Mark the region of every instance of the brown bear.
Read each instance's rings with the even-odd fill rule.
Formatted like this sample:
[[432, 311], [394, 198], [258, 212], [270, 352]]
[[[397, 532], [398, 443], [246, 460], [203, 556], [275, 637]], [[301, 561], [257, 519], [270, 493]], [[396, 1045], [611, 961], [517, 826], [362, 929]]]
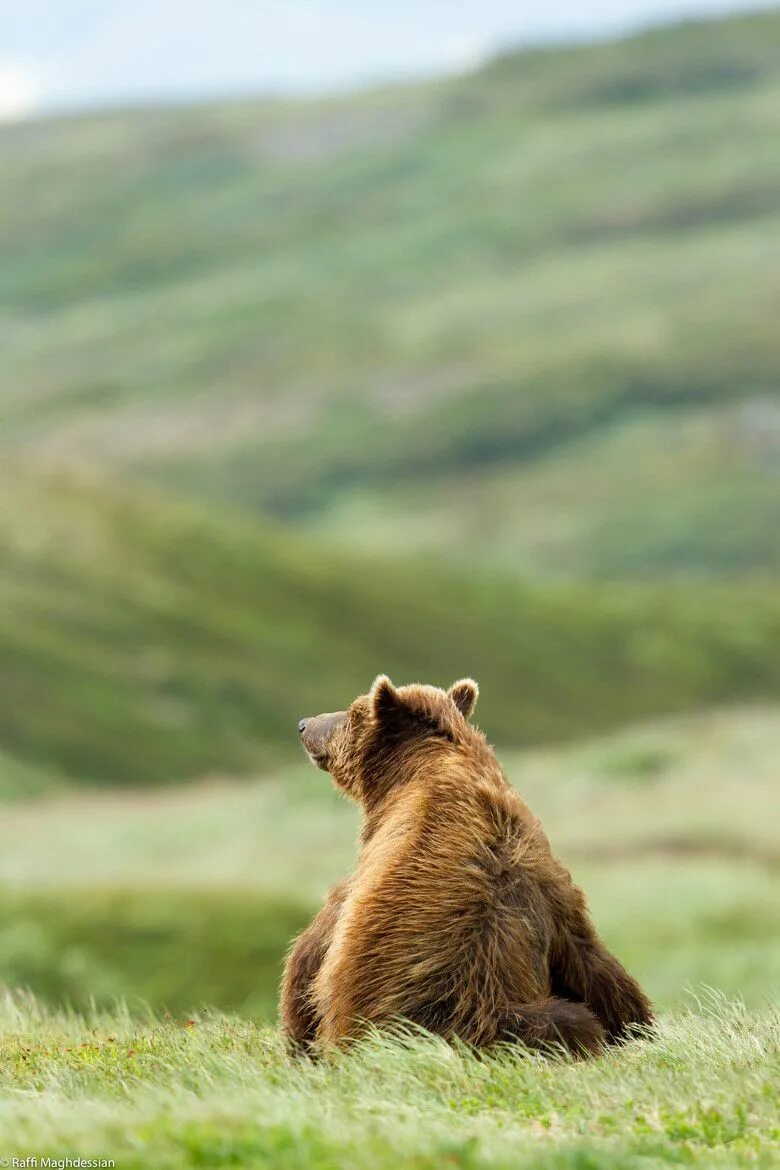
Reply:
[[355, 870], [332, 890], [323, 908], [295, 942], [287, 959], [280, 998], [284, 1031], [295, 1048], [309, 1049], [354, 1038], [367, 1026], [408, 1020], [430, 1031], [481, 1047], [516, 1038], [531, 1048], [560, 1044], [576, 1055], [595, 1053], [652, 1020], [650, 1003], [638, 984], [603, 944], [591, 923], [584, 895], [552, 852], [541, 824], [509, 784], [483, 734], [468, 722], [479, 692], [472, 679], [457, 681], [447, 692], [427, 684], [397, 687], [380, 675], [368, 695], [355, 699], [349, 710], [302, 720], [298, 728], [307, 753], [364, 812], [360, 853]]

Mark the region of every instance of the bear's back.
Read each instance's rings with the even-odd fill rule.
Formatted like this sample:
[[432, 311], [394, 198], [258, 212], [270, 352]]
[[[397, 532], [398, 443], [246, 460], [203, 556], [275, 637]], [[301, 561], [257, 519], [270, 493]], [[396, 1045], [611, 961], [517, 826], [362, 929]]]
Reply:
[[550, 851], [534, 817], [499, 775], [475, 779], [457, 772], [406, 786], [388, 801], [365, 843], [316, 990], [325, 1019], [342, 986], [353, 988], [350, 998], [359, 1001], [337, 1010], [334, 1031], [344, 1025], [343, 1014], [379, 1023], [400, 1015], [438, 1032], [457, 1034], [477, 1044], [496, 1009], [544, 996], [550, 990], [546, 963], [551, 929], [547, 904], [538, 875]]

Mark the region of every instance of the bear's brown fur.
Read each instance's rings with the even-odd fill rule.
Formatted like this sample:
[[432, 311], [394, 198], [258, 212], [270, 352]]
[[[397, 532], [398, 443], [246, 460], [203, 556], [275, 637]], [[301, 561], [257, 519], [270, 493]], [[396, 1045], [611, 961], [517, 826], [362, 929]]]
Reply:
[[381, 675], [368, 694], [357, 699], [348, 710], [301, 721], [302, 742], [310, 755], [363, 810], [361, 849], [354, 873], [337, 885], [308, 929], [295, 942], [286, 964], [280, 1001], [284, 1030], [296, 1047], [345, 1042], [367, 1026], [405, 1019], [439, 1034], [482, 1046], [514, 1038], [537, 1048], [558, 1042], [577, 1054], [598, 1052], [604, 1043], [624, 1039], [633, 1025], [648, 1025], [652, 1008], [640, 987], [602, 943], [591, 922], [583, 893], [553, 855], [539, 821], [508, 783], [484, 736], [467, 722], [479, 694], [475, 683], [466, 678], [447, 691], [422, 684], [397, 688]]

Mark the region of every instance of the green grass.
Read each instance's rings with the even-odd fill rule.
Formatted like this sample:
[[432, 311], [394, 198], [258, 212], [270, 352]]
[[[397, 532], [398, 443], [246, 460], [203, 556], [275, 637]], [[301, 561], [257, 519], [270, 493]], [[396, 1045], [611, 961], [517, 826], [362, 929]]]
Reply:
[[468, 673], [482, 686], [481, 720], [491, 737], [515, 746], [581, 734], [649, 715], [733, 700], [775, 696], [780, 690], [780, 597], [772, 584], [638, 588], [527, 585], [483, 566], [449, 568], [426, 557], [407, 560], [344, 554], [267, 526], [260, 527], [93, 477], [31, 475], [11, 465], [3, 470], [0, 506], [0, 736], [5, 752], [45, 775], [139, 785], [221, 772], [245, 773], [268, 768], [297, 750], [296, 724], [302, 715], [344, 707], [383, 670], [400, 681], [423, 679], [445, 685]]
[[297, 900], [237, 891], [224, 892], [160, 889], [132, 890], [98, 888], [78, 891], [65, 898], [50, 891], [33, 895], [0, 895], [0, 944], [3, 954], [0, 970], [6, 986], [32, 988], [43, 1000], [87, 1010], [92, 1003], [107, 1007], [122, 998], [137, 1016], [147, 1004], [183, 1016], [209, 1003], [266, 1021], [275, 1018], [281, 960], [292, 938], [309, 923], [312, 908]]
[[487, 1059], [427, 1038], [370, 1038], [350, 1054], [315, 1063], [294, 1063], [282, 1053], [278, 1034], [236, 1018], [206, 1015], [182, 1025], [154, 1019], [141, 1026], [122, 1015], [50, 1016], [31, 1003], [8, 998], [2, 1018], [0, 1140], [7, 1155], [114, 1157], [121, 1167], [254, 1167], [280, 1170], [362, 1170], [366, 1167], [420, 1170], [534, 1167], [546, 1170], [638, 1170], [667, 1165], [735, 1168], [776, 1166], [780, 1148], [777, 1119], [780, 1066], [780, 1015], [769, 1006], [750, 1014], [740, 1004], [716, 998], [661, 1019], [657, 1034], [587, 1065], [528, 1055], [510, 1047]]
[[[778, 217], [780, 166], [775, 145], [780, 99], [777, 12], [674, 27], [611, 44], [510, 54], [471, 76], [317, 102], [261, 102], [196, 109], [117, 113], [2, 128], [0, 180], [0, 406], [3, 444], [34, 462], [92, 462], [250, 511], [271, 511], [345, 538], [333, 510], [358, 496], [365, 530], [393, 545], [385, 512], [397, 509], [399, 488], [410, 494], [432, 536], [451, 525], [458, 555], [474, 554], [461, 513], [479, 510], [479, 555], [546, 571], [626, 576], [675, 570], [741, 573], [777, 569]], [[735, 471], [721, 479], [712, 502], [712, 467], [687, 460], [687, 473], [645, 514], [645, 480], [632, 477], [632, 447], [612, 440], [640, 412], [667, 447], [681, 417], [723, 429], [723, 458]], [[563, 521], [577, 530], [539, 549], [539, 509], [526, 509], [538, 459], [565, 457], [572, 441], [606, 454], [617, 474], [599, 513], [592, 508], [592, 468], [574, 454]]]

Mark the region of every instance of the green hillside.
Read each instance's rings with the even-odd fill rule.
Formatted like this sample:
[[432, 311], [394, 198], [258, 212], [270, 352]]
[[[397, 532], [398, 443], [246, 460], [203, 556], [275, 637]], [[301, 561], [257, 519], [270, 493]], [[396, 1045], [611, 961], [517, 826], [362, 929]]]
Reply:
[[336, 542], [346, 539], [364, 549], [433, 550], [450, 558], [473, 563], [475, 559], [532, 574], [599, 578], [677, 574], [727, 576], [780, 571], [780, 463], [773, 447], [780, 442], [780, 414], [754, 402], [700, 410], [640, 413], [601, 427], [532, 461], [469, 469], [455, 479], [440, 476], [378, 488], [353, 488], [339, 493], [324, 513], [309, 518], [308, 527], [318, 539]]
[[[778, 568], [780, 301], [780, 13], [667, 28], [611, 44], [508, 54], [471, 76], [318, 102], [262, 102], [198, 109], [119, 113], [2, 128], [0, 182], [0, 441], [34, 461], [89, 461], [214, 500], [293, 519], [344, 543], [369, 536], [377, 547], [436, 543], [457, 557], [479, 533], [480, 556], [541, 573], [616, 577], [687, 571], [722, 574]], [[715, 437], [716, 463], [685, 442], [664, 491], [631, 474], [647, 438], [668, 457], [681, 429]], [[564, 461], [568, 482], [547, 510], [535, 502]], [[410, 497], [418, 530], [395, 522]], [[596, 484], [590, 454], [615, 473]]]
[[27, 476], [6, 468], [0, 479], [0, 748], [22, 765], [35, 767], [36, 787], [45, 786], [45, 775], [143, 783], [207, 773], [254, 770], [297, 750], [295, 727], [301, 715], [345, 705], [383, 670], [404, 681], [421, 678], [445, 684], [467, 672], [477, 677], [484, 688], [479, 717], [492, 738], [517, 745], [614, 725], [643, 715], [780, 692], [780, 597], [771, 586], [645, 589], [529, 586], [498, 572], [449, 569], [430, 560], [348, 557], [289, 535], [95, 480]]

